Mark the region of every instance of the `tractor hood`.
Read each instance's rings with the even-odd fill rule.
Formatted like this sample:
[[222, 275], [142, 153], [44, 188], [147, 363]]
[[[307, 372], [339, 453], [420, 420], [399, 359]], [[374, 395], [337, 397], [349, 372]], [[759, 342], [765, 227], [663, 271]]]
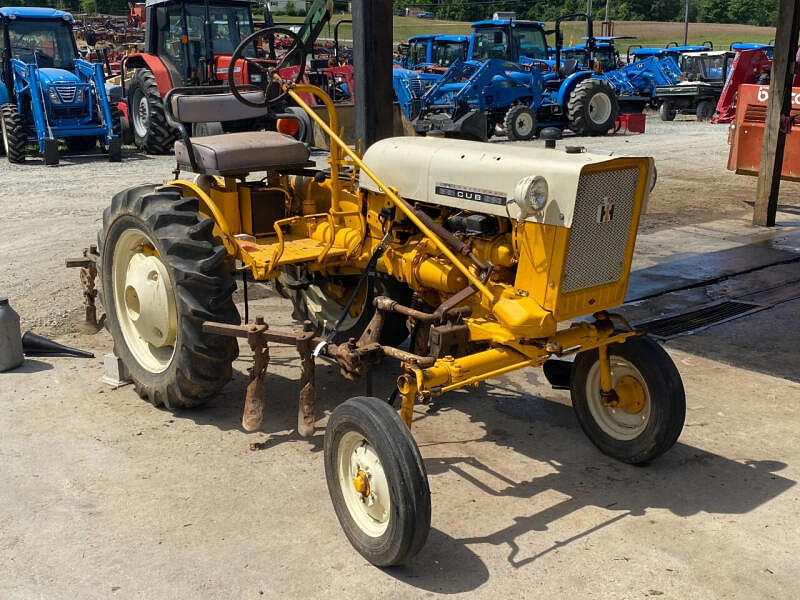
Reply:
[[72, 72], [60, 69], [52, 68], [39, 68], [39, 74], [40, 80], [45, 87], [58, 83], [65, 83], [76, 84], [81, 83], [80, 78]]
[[[608, 186], [584, 191], [580, 197], [592, 196], [591, 201], [601, 203], [605, 197], [613, 202], [616, 194], [632, 194], [644, 187], [645, 200], [655, 182], [655, 169], [651, 158], [618, 157], [585, 152], [574, 153], [528, 146], [501, 146], [487, 143], [429, 137], [395, 137], [376, 142], [365, 153], [364, 162], [387, 185], [396, 189], [399, 195], [407, 199], [515, 219], [566, 227], [571, 227], [581, 180], [590, 171], [618, 171], [619, 175], [608, 175]], [[542, 176], [547, 183], [548, 191], [546, 203], [540, 211], [530, 211], [524, 206], [526, 191], [533, 179]], [[360, 186], [378, 193], [380, 188], [362, 172]]]

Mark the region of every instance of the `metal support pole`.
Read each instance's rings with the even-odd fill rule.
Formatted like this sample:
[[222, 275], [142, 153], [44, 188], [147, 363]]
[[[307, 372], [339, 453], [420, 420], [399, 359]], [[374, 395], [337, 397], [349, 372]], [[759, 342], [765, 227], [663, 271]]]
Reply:
[[686, 0], [685, 5], [685, 9], [684, 32], [684, 37], [683, 44], [684, 46], [688, 45], [688, 40], [689, 18], [690, 0]]
[[364, 150], [374, 142], [391, 136], [393, 131], [392, 74], [392, 2], [388, 0], [353, 0], [353, 50], [355, 94], [356, 99], [355, 112], [356, 138], [362, 140]]
[[795, 63], [798, 45], [798, 35], [800, 31], [800, 0], [781, 0], [779, 9], [773, 63], [759, 172], [753, 220], [753, 224], [770, 227], [775, 225], [786, 135], [792, 126], [790, 114], [791, 107], [792, 85], [796, 67]]

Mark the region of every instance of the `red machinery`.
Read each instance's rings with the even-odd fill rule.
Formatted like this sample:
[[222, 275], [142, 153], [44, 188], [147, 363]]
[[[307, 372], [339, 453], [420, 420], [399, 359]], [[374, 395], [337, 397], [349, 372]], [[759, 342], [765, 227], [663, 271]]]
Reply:
[[[769, 85], [752, 85], [746, 84], [739, 87], [735, 121], [731, 126], [729, 134], [730, 151], [727, 168], [734, 171], [738, 174], [757, 175], [759, 171], [769, 93]], [[800, 131], [794, 124], [800, 122], [800, 87], [793, 87], [792, 92], [792, 103], [791, 118], [784, 121], [781, 126], [788, 128], [781, 177], [785, 180], [800, 181]]]
[[716, 107], [716, 116], [712, 119], [712, 123], [729, 123], [733, 121], [736, 111], [737, 94], [741, 85], [768, 82], [772, 66], [772, 61], [763, 49], [738, 50], [730, 71], [727, 81]]

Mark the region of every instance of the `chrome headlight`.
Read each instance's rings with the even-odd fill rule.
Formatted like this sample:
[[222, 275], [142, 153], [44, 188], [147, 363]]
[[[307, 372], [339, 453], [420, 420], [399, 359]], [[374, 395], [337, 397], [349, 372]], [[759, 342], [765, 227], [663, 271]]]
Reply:
[[648, 175], [648, 191], [652, 192], [657, 182], [658, 175], [657, 168], [654, 163], [653, 166]]
[[521, 179], [516, 187], [514, 197], [514, 203], [518, 208], [518, 214], [511, 216], [519, 220], [525, 220], [527, 217], [540, 212], [545, 208], [549, 197], [549, 187], [546, 179], [541, 176], [532, 176]]
[[61, 100], [57, 93], [55, 89], [51, 87], [48, 91], [49, 98], [52, 104], [60, 104]]
[[84, 97], [85, 89], [83, 88], [77, 88], [74, 97], [74, 103], [81, 103], [84, 101]]

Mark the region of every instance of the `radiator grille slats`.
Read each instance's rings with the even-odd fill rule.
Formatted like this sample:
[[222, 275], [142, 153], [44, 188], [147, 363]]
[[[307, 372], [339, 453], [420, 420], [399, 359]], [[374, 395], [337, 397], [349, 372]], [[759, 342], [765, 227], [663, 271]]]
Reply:
[[628, 168], [609, 171], [589, 173], [581, 176], [567, 251], [567, 257], [560, 291], [566, 293], [614, 282], [621, 278], [634, 209], [636, 189], [639, 175], [639, 168]]
[[74, 100], [76, 92], [76, 85], [62, 85], [64, 84], [54, 86], [57, 93], [60, 99], [64, 103], [72, 103]]

